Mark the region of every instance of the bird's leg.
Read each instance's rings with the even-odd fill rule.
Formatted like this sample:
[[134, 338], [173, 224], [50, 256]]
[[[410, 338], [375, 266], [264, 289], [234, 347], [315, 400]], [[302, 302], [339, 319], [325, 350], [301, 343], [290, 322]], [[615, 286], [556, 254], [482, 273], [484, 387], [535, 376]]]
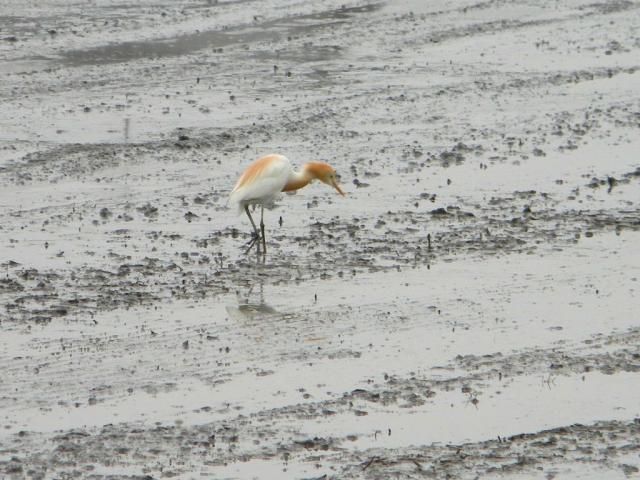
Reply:
[[[253, 246], [260, 239], [260, 235], [259, 232], [251, 215], [250, 214], [249, 210], [248, 205], [245, 205], [245, 211], [247, 215], [248, 216], [253, 228], [253, 236], [251, 240], [248, 244], [248, 246], [245, 252], [246, 253], [250, 252], [249, 251]], [[259, 252], [260, 248], [259, 242], [257, 246]]]
[[260, 224], [262, 240], [263, 248], [263, 253], [266, 254], [266, 240], [264, 224], [263, 218], [264, 216], [264, 207], [265, 206], [261, 205], [261, 219]]

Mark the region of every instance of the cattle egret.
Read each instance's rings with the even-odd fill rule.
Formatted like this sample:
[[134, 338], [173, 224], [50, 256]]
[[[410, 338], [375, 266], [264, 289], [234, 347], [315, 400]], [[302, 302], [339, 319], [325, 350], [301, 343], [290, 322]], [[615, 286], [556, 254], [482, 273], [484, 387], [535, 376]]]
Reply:
[[[230, 202], [232, 206], [236, 207], [239, 213], [244, 210], [249, 218], [253, 229], [253, 237], [248, 246], [247, 253], [257, 242], [257, 249], [260, 253], [260, 239], [262, 242], [263, 250], [266, 254], [266, 242], [263, 217], [264, 217], [264, 207], [272, 204], [282, 192], [295, 191], [307, 185], [314, 180], [318, 180], [336, 189], [344, 197], [344, 193], [339, 186], [335, 169], [326, 163], [320, 162], [308, 162], [298, 171], [293, 170], [289, 160], [285, 156], [277, 154], [271, 154], [259, 158], [250, 164], [242, 174], [238, 180], [230, 195]], [[250, 205], [261, 205], [260, 231], [259, 232], [249, 210]]]

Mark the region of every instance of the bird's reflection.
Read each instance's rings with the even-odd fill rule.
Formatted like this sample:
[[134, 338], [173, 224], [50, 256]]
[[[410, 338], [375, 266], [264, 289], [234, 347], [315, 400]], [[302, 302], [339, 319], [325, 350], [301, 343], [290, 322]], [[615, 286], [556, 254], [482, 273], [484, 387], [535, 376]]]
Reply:
[[244, 321], [258, 319], [267, 316], [278, 314], [278, 311], [266, 303], [264, 297], [264, 284], [261, 280], [259, 284], [259, 292], [254, 292], [255, 286], [251, 286], [244, 295], [238, 290], [237, 296], [238, 306], [226, 306], [227, 312], [232, 319], [239, 321]]

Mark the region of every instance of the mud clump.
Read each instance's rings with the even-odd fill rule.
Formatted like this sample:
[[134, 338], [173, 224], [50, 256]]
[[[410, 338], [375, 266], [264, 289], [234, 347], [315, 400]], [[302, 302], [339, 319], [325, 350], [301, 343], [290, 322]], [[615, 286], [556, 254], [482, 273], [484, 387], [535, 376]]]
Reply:
[[112, 217], [114, 215], [113, 214], [108, 208], [104, 207], [99, 211], [99, 213], [100, 217], [104, 220], [106, 220]]
[[136, 209], [136, 210], [140, 212], [147, 218], [153, 219], [157, 218], [159, 214], [159, 209], [155, 206], [148, 203]]

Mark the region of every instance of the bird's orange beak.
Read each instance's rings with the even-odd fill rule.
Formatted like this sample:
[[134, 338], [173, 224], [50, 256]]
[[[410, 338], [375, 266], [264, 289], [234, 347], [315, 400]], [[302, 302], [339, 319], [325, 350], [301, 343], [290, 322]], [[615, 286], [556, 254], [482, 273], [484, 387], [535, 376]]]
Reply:
[[337, 190], [340, 195], [345, 196], [345, 194], [341, 188], [340, 187], [336, 180], [332, 180], [331, 183], [332, 186]]

